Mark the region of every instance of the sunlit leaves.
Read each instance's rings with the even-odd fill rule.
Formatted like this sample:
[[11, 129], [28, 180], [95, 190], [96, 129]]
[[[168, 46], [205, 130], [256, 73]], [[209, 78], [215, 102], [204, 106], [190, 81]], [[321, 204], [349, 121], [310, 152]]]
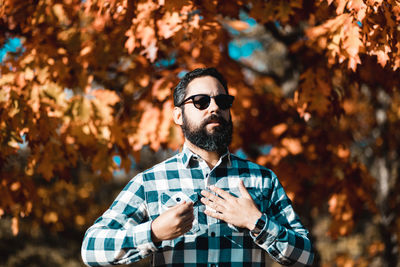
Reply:
[[[149, 0], [131, 1], [38, 1], [35, 5], [19, 0], [6, 0], [0, 7], [0, 18], [3, 30], [0, 35], [1, 44], [11, 37], [20, 38], [23, 49], [2, 63], [0, 82], [0, 216], [13, 216], [12, 231], [17, 234], [19, 218], [31, 214], [37, 224], [44, 223], [59, 231], [72, 224], [81, 228], [99, 214], [97, 208], [83, 209], [91, 201], [102, 178], [111, 179], [116, 169], [124, 169], [128, 174], [132, 167], [132, 156], [138, 163], [142, 148], [178, 150], [183, 142], [182, 132], [172, 121], [172, 90], [182, 74], [197, 67], [216, 66], [227, 78], [230, 92], [236, 99], [232, 109], [234, 133], [231, 151], [241, 149], [251, 159], [274, 170], [278, 175], [291, 199], [298, 205], [312, 205], [317, 214], [328, 210], [331, 215], [330, 234], [334, 237], [351, 233], [361, 213], [376, 214], [374, 180], [360, 158], [366, 155], [387, 155], [395, 163], [400, 139], [398, 80], [396, 73], [400, 67], [399, 1], [348, 0], [290, 1], [271, 0], [227, 1], [153, 1]], [[242, 11], [258, 23], [259, 29], [271, 31], [268, 37], [288, 52], [285, 59], [290, 68], [281, 78], [269, 73], [259, 73], [229, 58], [228, 45], [234, 36], [227, 29], [233, 29], [241, 35], [252, 27], [239, 16]], [[380, 242], [370, 245], [371, 254], [382, 251]], [[284, 88], [287, 79], [295, 85], [289, 90]], [[119, 167], [113, 160], [114, 155], [122, 159]], [[399, 207], [395, 198], [390, 202], [391, 207]], [[261, 49], [270, 49], [261, 39]]]
[[348, 61], [348, 67], [355, 70], [360, 61], [358, 53], [361, 45], [363, 45], [360, 39], [359, 33], [360, 31], [359, 27], [353, 20], [350, 14], [342, 14], [330, 20], [329, 20], [323, 24], [309, 29], [307, 34], [313, 42], [317, 42], [318, 46], [328, 50], [329, 63], [334, 64], [338, 60], [340, 64], [347, 59]]
[[295, 102], [298, 107], [298, 111], [301, 116], [308, 120], [310, 115], [306, 111], [316, 112], [321, 116], [325, 115], [328, 111], [330, 107], [330, 98], [332, 87], [329, 80], [329, 73], [325, 72], [327, 70], [322, 68], [312, 69], [311, 68], [302, 73], [300, 80], [300, 86], [299, 93], [296, 93], [295, 98]]
[[312, 42], [327, 52], [330, 64], [347, 62], [347, 67], [354, 71], [361, 62], [360, 55], [364, 54], [376, 56], [378, 63], [384, 67], [388, 64], [394, 71], [398, 66], [397, 60], [398, 54], [392, 58], [389, 57], [396, 51], [392, 48], [400, 41], [395, 33], [397, 30], [396, 21], [400, 18], [398, 13], [399, 3], [395, 1], [391, 1], [386, 5], [382, 5], [382, 1], [371, 1], [366, 4], [365, 1], [356, 1], [338, 0], [336, 1], [326, 1], [331, 5], [336, 5], [336, 12], [337, 16], [333, 16], [320, 25], [316, 25], [308, 29], [307, 34]]
[[269, 1], [256, 0], [251, 2], [253, 6], [249, 13], [251, 17], [255, 18], [259, 22], [263, 23], [271, 21], [279, 21], [285, 23], [290, 21], [291, 17], [295, 15], [302, 7], [303, 1], [281, 1], [277, 0]]

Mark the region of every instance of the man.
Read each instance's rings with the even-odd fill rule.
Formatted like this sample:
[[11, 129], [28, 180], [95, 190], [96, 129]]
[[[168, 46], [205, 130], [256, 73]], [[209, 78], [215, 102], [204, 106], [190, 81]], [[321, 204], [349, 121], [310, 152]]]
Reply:
[[82, 258], [87, 265], [127, 264], [151, 255], [154, 266], [264, 266], [266, 252], [279, 263], [286, 265], [311, 265], [313, 261], [313, 253], [307, 230], [303, 227], [293, 209], [291, 203], [274, 173], [270, 170], [229, 153], [228, 148], [232, 135], [232, 124], [230, 110], [234, 97], [229, 95], [226, 82], [219, 72], [215, 68], [195, 69], [186, 74], [175, 89], [173, 118], [176, 124], [181, 125], [185, 138], [185, 143], [181, 152], [133, 178], [123, 190], [112, 205], [87, 231], [82, 246]]

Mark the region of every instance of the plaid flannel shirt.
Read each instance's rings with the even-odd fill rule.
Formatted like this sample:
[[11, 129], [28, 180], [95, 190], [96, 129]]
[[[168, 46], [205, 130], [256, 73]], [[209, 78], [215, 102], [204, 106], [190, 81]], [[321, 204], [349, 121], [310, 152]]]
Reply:
[[[182, 152], [156, 165], [150, 169], [134, 177], [121, 192], [111, 206], [87, 231], [84, 238], [81, 251], [83, 260], [87, 265], [129, 264], [151, 255], [153, 266], [265, 266], [265, 252], [282, 265], [312, 265], [314, 255], [308, 232], [301, 223], [275, 174], [271, 170], [229, 153], [223, 155], [213, 169], [209, 168], [205, 161], [184, 146]], [[260, 234], [255, 236], [246, 229], [238, 228], [225, 222], [205, 215], [206, 206], [200, 202], [200, 191], [214, 185], [240, 198], [238, 186], [239, 180], [243, 180], [244, 184], [261, 212], [266, 223]], [[192, 201], [194, 205], [194, 213], [195, 219], [191, 230], [177, 239], [153, 243], [151, 237], [151, 222], [167, 209], [182, 201]]]

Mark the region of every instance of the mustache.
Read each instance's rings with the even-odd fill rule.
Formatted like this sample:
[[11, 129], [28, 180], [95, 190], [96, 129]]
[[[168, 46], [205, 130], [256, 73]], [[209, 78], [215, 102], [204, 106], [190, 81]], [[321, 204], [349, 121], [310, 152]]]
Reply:
[[204, 126], [208, 124], [213, 122], [217, 122], [219, 123], [223, 126], [228, 124], [228, 121], [226, 120], [221, 116], [215, 115], [217, 114], [213, 114], [211, 115], [202, 122], [202, 126]]

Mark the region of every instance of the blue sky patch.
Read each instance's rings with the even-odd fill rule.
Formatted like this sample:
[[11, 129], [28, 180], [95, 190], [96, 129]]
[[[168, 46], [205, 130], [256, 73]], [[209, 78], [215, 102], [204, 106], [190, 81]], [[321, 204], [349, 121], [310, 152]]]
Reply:
[[0, 48], [0, 62], [2, 62], [8, 51], [9, 52], [17, 52], [18, 49], [22, 47], [22, 43], [20, 39], [21, 38], [9, 38], [3, 46], [3, 47]]

